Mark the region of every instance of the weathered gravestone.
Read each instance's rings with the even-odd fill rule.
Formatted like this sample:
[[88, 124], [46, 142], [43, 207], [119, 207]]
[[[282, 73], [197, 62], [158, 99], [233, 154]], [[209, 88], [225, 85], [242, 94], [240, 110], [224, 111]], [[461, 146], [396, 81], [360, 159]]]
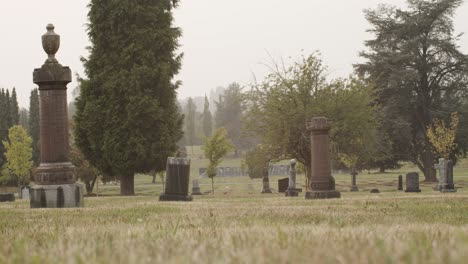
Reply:
[[421, 190], [419, 188], [419, 174], [416, 172], [411, 172], [406, 175], [406, 188], [405, 192], [421, 192]]
[[261, 193], [263, 194], [266, 193], [272, 193], [272, 191], [269, 184], [269, 166], [268, 166], [264, 168], [263, 173], [262, 184], [263, 182], [263, 188]]
[[164, 193], [160, 195], [159, 200], [162, 201], [192, 201], [192, 196], [188, 195], [189, 182], [190, 172], [190, 159], [173, 157], [168, 157], [166, 167], [165, 188]]
[[15, 198], [14, 193], [0, 193], [0, 202], [14, 202], [15, 200]]
[[289, 178], [288, 187], [287, 191], [286, 191], [285, 195], [291, 197], [295, 197], [299, 195], [297, 194], [303, 190], [299, 188], [296, 188], [296, 170], [295, 168], [296, 164], [296, 160], [294, 159], [293, 158], [290, 162]]
[[358, 174], [358, 173], [355, 168], [352, 168], [350, 175], [351, 174], [352, 185], [350, 191], [353, 192], [359, 191], [358, 186], [356, 184], [356, 177]]
[[332, 124], [324, 117], [315, 117], [307, 124], [307, 128], [311, 133], [311, 178], [309, 182], [308, 190], [305, 196], [306, 199], [317, 199], [340, 198], [341, 193], [335, 190], [335, 181], [331, 174], [329, 151], [329, 141], [328, 134]]
[[55, 57], [60, 45], [60, 36], [54, 33], [54, 25], [50, 24], [47, 27], [47, 33], [42, 36], [42, 44], [44, 51], [48, 54], [48, 58], [41, 68], [35, 69], [33, 73], [33, 82], [39, 86], [40, 96], [40, 164], [34, 177], [34, 184], [30, 189], [30, 204], [31, 208], [51, 208], [74, 207], [83, 207], [83, 197], [84, 189], [82, 185], [75, 182], [74, 175], [74, 167], [69, 160], [69, 138], [67, 106], [67, 89], [66, 85], [71, 82], [71, 71], [69, 67], [65, 67], [58, 63]]
[[20, 195], [21, 199], [30, 199], [30, 189], [29, 187], [25, 187], [25, 186], [20, 189], [21, 194]]
[[439, 169], [439, 182], [435, 189], [440, 191], [441, 192], [455, 192], [456, 190], [454, 186], [453, 179], [453, 164], [451, 160], [446, 160], [442, 158], [440, 159], [439, 160], [439, 164], [435, 167]]
[[401, 191], [403, 190], [403, 177], [404, 176], [400, 175], [398, 177], [398, 190]]
[[199, 184], [198, 179], [193, 179], [192, 182], [192, 193], [190, 194], [195, 195], [200, 195], [203, 193], [201, 193]]
[[289, 184], [289, 178], [282, 178], [284, 179], [279, 179], [278, 182], [278, 192], [281, 193], [285, 193], [288, 188]]

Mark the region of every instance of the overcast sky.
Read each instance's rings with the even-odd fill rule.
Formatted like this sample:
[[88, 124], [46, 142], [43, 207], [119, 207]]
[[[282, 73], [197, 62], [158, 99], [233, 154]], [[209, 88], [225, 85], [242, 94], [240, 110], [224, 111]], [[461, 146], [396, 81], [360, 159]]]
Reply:
[[[332, 77], [347, 77], [352, 71], [352, 64], [359, 61], [358, 52], [364, 49], [363, 42], [370, 37], [366, 32], [369, 26], [363, 15], [363, 9], [374, 8], [381, 2], [400, 6], [404, 6], [405, 0], [212, 0], [182, 0], [175, 14], [176, 24], [182, 28], [181, 50], [184, 54], [183, 67], [178, 77], [184, 84], [178, 91], [180, 99], [190, 96], [201, 96], [218, 86], [226, 86], [234, 80], [244, 85], [251, 83], [254, 75], [260, 80], [266, 72], [263, 63], [268, 62], [271, 58], [290, 57], [297, 58], [301, 53], [308, 54], [316, 50], [321, 50], [323, 59], [330, 69]], [[59, 62], [71, 68], [74, 73], [83, 74], [83, 68], [79, 57], [87, 55], [86, 48], [89, 44], [86, 31], [88, 0], [0, 0], [0, 87], [8, 88], [16, 87], [20, 106], [28, 107], [30, 90], [35, 86], [32, 82], [32, 70], [42, 65], [46, 58], [41, 45], [41, 35], [46, 32], [45, 26], [52, 22], [56, 27], [55, 31], [61, 35], [61, 47], [57, 55]], [[455, 19], [456, 32], [467, 32], [459, 43], [463, 52], [468, 53], [468, 5], [466, 2], [457, 12]], [[70, 92], [77, 85], [74, 80], [68, 87]]]

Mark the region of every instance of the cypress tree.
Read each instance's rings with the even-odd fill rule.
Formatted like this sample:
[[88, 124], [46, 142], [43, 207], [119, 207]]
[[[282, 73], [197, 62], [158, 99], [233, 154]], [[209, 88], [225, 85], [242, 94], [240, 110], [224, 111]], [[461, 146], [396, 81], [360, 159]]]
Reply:
[[11, 126], [18, 125], [19, 123], [19, 108], [17, 98], [16, 90], [17, 89], [13, 88], [10, 100], [10, 112]]
[[186, 109], [186, 119], [185, 126], [186, 124], [186, 129], [185, 133], [186, 133], [187, 142], [191, 147], [192, 145], [192, 155], [193, 153], [193, 148], [195, 137], [195, 123], [196, 107], [194, 103], [192, 98], [190, 97], [187, 102]]
[[40, 159], [40, 150], [39, 146], [40, 142], [39, 143], [40, 138], [39, 117], [39, 93], [37, 87], [31, 91], [30, 97], [29, 116], [29, 127], [28, 132], [32, 139], [32, 144], [33, 156], [32, 154], [33, 161], [36, 166], [39, 165]]
[[[7, 139], [8, 134], [7, 113], [8, 113], [7, 108], [7, 103], [5, 91], [3, 88], [0, 91], [0, 141], [3, 141]], [[4, 152], [5, 154], [5, 149], [3, 144], [0, 144], [0, 168], [5, 163], [5, 159]]]
[[107, 175], [120, 176], [121, 195], [134, 195], [134, 176], [135, 172], [159, 171], [164, 170], [167, 157], [174, 154], [178, 148], [176, 144], [183, 134], [182, 130], [183, 118], [176, 104], [176, 90], [180, 83], [172, 81], [181, 67], [181, 55], [177, 55], [178, 42], [181, 32], [179, 28], [173, 27], [173, 9], [177, 6], [178, 0], [162, 0], [158, 1], [120, 0], [108, 1], [92, 0], [89, 5], [89, 17], [88, 32], [91, 43], [89, 58], [83, 60], [87, 78], [80, 80], [81, 89], [80, 94], [76, 101], [75, 128], [74, 132], [76, 144], [91, 164]]
[[210, 137], [212, 133], [212, 115], [209, 109], [209, 102], [207, 96], [205, 95], [204, 109], [203, 114], [203, 130], [205, 137]]

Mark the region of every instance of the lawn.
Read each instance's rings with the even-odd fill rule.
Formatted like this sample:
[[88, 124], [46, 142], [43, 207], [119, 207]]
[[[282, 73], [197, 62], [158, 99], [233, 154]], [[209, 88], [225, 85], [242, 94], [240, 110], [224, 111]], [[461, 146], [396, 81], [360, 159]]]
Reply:
[[[421, 184], [422, 193], [408, 193], [396, 191], [397, 176], [415, 168], [407, 167], [384, 174], [362, 174], [358, 176], [359, 192], [349, 192], [350, 175], [336, 174], [337, 188], [342, 191], [342, 198], [329, 200], [304, 200], [304, 193], [294, 199], [278, 193], [260, 195], [262, 180], [251, 180], [245, 177], [215, 179], [215, 195], [194, 196], [194, 202], [159, 202], [157, 197], [162, 189], [161, 183], [151, 184], [151, 177], [144, 175], [136, 176], [136, 192], [140, 195], [133, 197], [112, 196], [118, 192], [118, 185], [99, 185], [101, 197], [85, 197], [85, 208], [75, 209], [30, 209], [27, 201], [21, 200], [11, 203], [0, 203], [0, 263], [465, 263], [468, 256], [468, 190], [467, 163], [462, 163], [455, 170], [455, 179], [458, 192], [443, 194], [432, 190], [433, 184]], [[210, 189], [210, 179], [202, 178], [202, 192]], [[368, 193], [371, 188], [380, 188], [381, 194]], [[271, 186], [276, 189], [276, 180], [282, 177], [272, 177]], [[303, 175], [298, 178], [303, 184]], [[202, 164], [195, 161], [192, 165]]]

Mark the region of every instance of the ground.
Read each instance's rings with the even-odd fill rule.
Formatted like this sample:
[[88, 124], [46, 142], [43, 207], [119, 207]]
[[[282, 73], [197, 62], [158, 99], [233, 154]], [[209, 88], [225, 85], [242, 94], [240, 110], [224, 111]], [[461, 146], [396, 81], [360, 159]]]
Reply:
[[[342, 198], [329, 200], [305, 200], [302, 192], [299, 197], [291, 198], [278, 193], [260, 195], [261, 180], [251, 180], [246, 177], [215, 179], [215, 195], [194, 196], [194, 202], [159, 202], [157, 197], [162, 189], [161, 183], [151, 184], [150, 176], [140, 175], [136, 177], [136, 192], [141, 195], [133, 197], [110, 196], [118, 192], [118, 185], [99, 185], [101, 196], [85, 198], [85, 208], [75, 209], [29, 209], [28, 201], [20, 200], [13, 203], [0, 203], [0, 263], [465, 263], [468, 256], [468, 181], [467, 164], [463, 163], [455, 169], [455, 181], [459, 188], [457, 193], [440, 193], [432, 190], [433, 184], [422, 183], [422, 193], [408, 193], [396, 191], [397, 175], [405, 173], [413, 168], [408, 167], [385, 174], [362, 174], [358, 176], [359, 193], [349, 192], [350, 175], [336, 174], [337, 188], [342, 191]], [[201, 179], [202, 192], [211, 189], [210, 179]], [[273, 177], [270, 185], [277, 190], [277, 177]], [[368, 193], [371, 188], [380, 188], [381, 194]], [[299, 176], [299, 182], [303, 185], [303, 176]]]

